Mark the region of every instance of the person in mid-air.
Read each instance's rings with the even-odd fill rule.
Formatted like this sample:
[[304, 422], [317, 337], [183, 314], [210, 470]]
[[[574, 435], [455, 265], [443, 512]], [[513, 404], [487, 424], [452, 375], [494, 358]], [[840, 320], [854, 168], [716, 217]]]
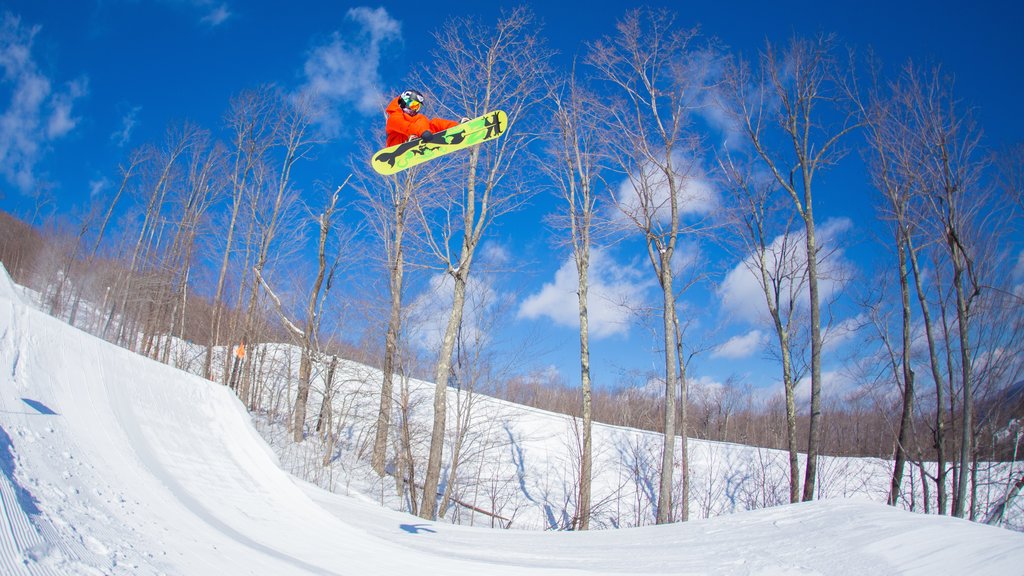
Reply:
[[[428, 118], [421, 113], [424, 101], [422, 93], [417, 90], [407, 90], [390, 102], [386, 109], [387, 120], [385, 129], [386, 135], [386, 146], [390, 147], [417, 138], [430, 142], [434, 134], [459, 124], [460, 122], [441, 118]], [[463, 118], [462, 122], [467, 122], [468, 118]]]

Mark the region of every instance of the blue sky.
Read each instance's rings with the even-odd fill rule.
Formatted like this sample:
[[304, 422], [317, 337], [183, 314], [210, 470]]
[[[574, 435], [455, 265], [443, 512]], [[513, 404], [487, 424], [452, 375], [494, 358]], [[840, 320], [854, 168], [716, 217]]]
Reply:
[[[288, 3], [260, 0], [9, 0], [0, 5], [0, 68], [0, 208], [30, 218], [35, 212], [32, 190], [45, 189], [52, 202], [43, 210], [67, 213], [84, 208], [91, 195], [110, 187], [117, 163], [135, 146], [159, 140], [169, 124], [186, 120], [216, 129], [232, 95], [271, 82], [291, 90], [317, 82], [333, 98], [332, 115], [323, 120], [337, 137], [301, 176], [300, 186], [344, 179], [352, 135], [382, 123], [379, 106], [429, 55], [436, 24], [469, 13], [488, 23], [513, 3], [448, 1], [367, 3], [311, 0]], [[890, 67], [908, 59], [939, 63], [956, 76], [958, 95], [974, 107], [992, 148], [1022, 140], [1024, 123], [1017, 112], [1024, 97], [1024, 40], [1020, 31], [1024, 10], [1016, 2], [825, 2], [780, 0], [771, 2], [652, 2], [674, 8], [682, 25], [698, 25], [737, 52], [752, 55], [766, 40], [783, 41], [794, 33], [836, 32], [843, 41], [862, 49], [871, 46]], [[564, 307], [572, 287], [564, 254], [555, 253], [535, 223], [552, 208], [550, 199], [539, 197], [527, 211], [498, 222], [485, 247], [490, 258], [518, 264], [515, 273], [490, 280], [487, 286], [513, 303], [505, 332], [510, 341], [533, 340], [525, 368], [557, 372], [569, 382], [576, 382], [577, 337]], [[739, 264], [707, 251], [718, 287], [706, 286], [687, 295], [686, 306], [694, 320], [694, 340], [707, 339], [709, 350], [697, 358], [690, 374], [711, 384], [735, 375], [756, 386], [772, 385], [777, 369], [763, 360], [766, 330], [750, 320], [748, 288], [729, 274]], [[856, 169], [846, 168], [823, 176], [816, 211], [826, 234], [858, 239], [840, 254], [861, 282], [872, 263], [870, 190]], [[623, 315], [621, 308], [591, 304], [598, 317], [593, 336], [594, 371], [599, 385], [617, 384], [629, 371], [658, 369], [658, 356], [652, 349], [655, 336]], [[549, 43], [565, 58], [585, 50], [584, 43], [613, 32], [616, 20], [639, 2], [562, 1], [536, 4], [537, 15], [547, 24]], [[642, 252], [627, 243], [598, 252], [596, 281], [609, 297], [656, 305], [657, 294]], [[839, 352], [825, 369], [838, 370]], [[840, 323], [850, 318], [852, 310], [835, 319]], [[341, 64], [329, 72], [325, 63]]]

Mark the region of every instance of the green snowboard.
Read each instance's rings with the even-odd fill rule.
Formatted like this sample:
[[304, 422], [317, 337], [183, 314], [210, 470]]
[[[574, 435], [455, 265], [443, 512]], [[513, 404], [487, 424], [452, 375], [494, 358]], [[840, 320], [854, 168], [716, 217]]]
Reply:
[[383, 175], [390, 175], [455, 151], [461, 150], [501, 136], [507, 128], [507, 116], [504, 111], [499, 110], [486, 114], [433, 135], [429, 142], [417, 139], [380, 150], [372, 156], [371, 163], [375, 171]]

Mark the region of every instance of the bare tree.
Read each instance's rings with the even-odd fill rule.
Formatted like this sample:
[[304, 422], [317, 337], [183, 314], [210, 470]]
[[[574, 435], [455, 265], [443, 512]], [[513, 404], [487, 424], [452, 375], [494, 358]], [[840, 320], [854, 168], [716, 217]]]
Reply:
[[159, 353], [162, 362], [169, 363], [170, 345], [164, 345], [162, 352], [157, 349], [162, 341], [169, 342], [177, 326], [179, 338], [184, 339], [185, 313], [187, 305], [188, 283], [193, 264], [197, 238], [204, 232], [207, 211], [216, 200], [219, 193], [219, 176], [223, 161], [222, 149], [211, 142], [209, 133], [204, 130], [197, 130], [192, 138], [193, 142], [184, 155], [185, 173], [178, 187], [171, 194], [176, 214], [170, 214], [176, 228], [172, 243], [163, 259], [168, 280], [157, 297], [157, 312], [152, 317], [145, 332], [144, 352], [156, 358]]
[[1018, 210], [1024, 210], [1024, 143], [1019, 143], [1001, 152], [996, 159], [999, 183], [1006, 195], [1015, 200]]
[[316, 219], [318, 229], [317, 272], [308, 297], [304, 316], [301, 327], [289, 319], [280, 300], [266, 282], [262, 276], [259, 268], [254, 268], [254, 274], [275, 302], [277, 310], [286, 326], [299, 343], [302, 350], [299, 369], [299, 378], [291, 424], [294, 442], [301, 442], [304, 438], [305, 420], [311, 383], [313, 363], [319, 358], [322, 347], [319, 336], [324, 302], [333, 284], [333, 278], [341, 254], [336, 254], [329, 266], [327, 259], [327, 243], [334, 225], [333, 220], [340, 193], [347, 183], [348, 179], [328, 197], [321, 213]]
[[[927, 339], [930, 368], [935, 387], [935, 411], [932, 432], [937, 459], [936, 483], [939, 514], [947, 513], [946, 414], [958, 437], [958, 456], [953, 458], [953, 515], [975, 515], [974, 494], [979, 453], [977, 438], [989, 424], [974, 417], [974, 405], [978, 397], [991, 397], [1012, 378], [1014, 362], [991, 362], [991, 356], [1013, 347], [1015, 316], [1005, 297], [1012, 294], [998, 270], [1006, 270], [1002, 234], [1013, 227], [1012, 186], [990, 187], [984, 183], [989, 157], [981, 152], [981, 133], [953, 95], [953, 83], [937, 68], [925, 72], [908, 63], [896, 81], [888, 83], [888, 95], [869, 109], [876, 179], [888, 197], [888, 216], [896, 227], [897, 251], [905, 246], [906, 256], [900, 258], [901, 277], [912, 272]], [[902, 289], [904, 330], [909, 332], [909, 288]], [[906, 392], [915, 375], [906, 365], [902, 372]], [[919, 260], [923, 253], [929, 258], [930, 269], [924, 271]], [[899, 444], [906, 448], [905, 423], [900, 430]], [[932, 306], [938, 306], [940, 315], [937, 327], [932, 317]], [[891, 502], [898, 488], [897, 469], [894, 473]], [[906, 343], [903, 351], [892, 356], [909, 356]], [[932, 287], [927, 289], [923, 280], [930, 276]], [[909, 409], [905, 400], [903, 421]], [[997, 412], [988, 410], [989, 419]]]
[[910, 437], [913, 421], [915, 394], [915, 373], [911, 366], [912, 320], [910, 299], [909, 240], [911, 233], [910, 203], [913, 191], [913, 179], [904, 168], [907, 157], [898, 118], [900, 110], [879, 93], [878, 85], [868, 104], [860, 104], [865, 119], [868, 147], [870, 151], [869, 164], [873, 181], [882, 198], [880, 209], [882, 219], [889, 222], [893, 231], [892, 246], [896, 253], [900, 295], [900, 346], [898, 354], [890, 343], [885, 329], [881, 327], [883, 343], [888, 351], [894, 379], [902, 384], [901, 398], [902, 406], [888, 503], [894, 506], [898, 503], [905, 466], [908, 456]]
[[[739, 240], [743, 265], [755, 278], [763, 293], [777, 343], [781, 364], [785, 403], [786, 441], [789, 457], [789, 494], [791, 503], [800, 502], [800, 469], [798, 453], [796, 397], [795, 389], [800, 373], [794, 362], [794, 339], [800, 334], [795, 323], [800, 295], [805, 289], [807, 277], [806, 268], [797, 254], [799, 238], [793, 231], [793, 217], [785, 215], [773, 179], [769, 175], [756, 172], [754, 159], [736, 160], [727, 150], [719, 162], [735, 204], [734, 209], [727, 217], [737, 232], [735, 237]], [[740, 87], [731, 84], [739, 78], [733, 75], [729, 81], [732, 91]]]
[[115, 316], [120, 320], [114, 341], [135, 350], [138, 343], [136, 327], [147, 305], [152, 303], [160, 279], [159, 274], [158, 256], [167, 222], [163, 218], [166, 199], [179, 175], [178, 160], [193, 143], [197, 130], [195, 126], [186, 125], [179, 128], [169, 129], [165, 145], [158, 150], [152, 150], [139, 191], [145, 203], [136, 239], [131, 248], [131, 255], [124, 279], [117, 288], [120, 301], [116, 314], [112, 308], [107, 325]]
[[[209, 335], [210, 341], [205, 357], [204, 373], [207, 378], [213, 378], [213, 348], [221, 344], [222, 324], [226, 307], [225, 296], [231, 258], [234, 251], [240, 216], [244, 205], [244, 198], [251, 184], [253, 173], [264, 160], [264, 155], [273, 143], [272, 135], [273, 99], [269, 87], [257, 90], [246, 91], [232, 99], [226, 121], [232, 134], [229, 163], [230, 167], [226, 176], [230, 202], [226, 224], [222, 233], [225, 238], [213, 301], [213, 310]], [[230, 358], [225, 358], [225, 384], [227, 367], [230, 363]]]
[[[310, 156], [318, 140], [311, 128], [313, 118], [310, 95], [290, 99], [282, 93], [274, 91], [272, 95], [274, 104], [271, 129], [272, 145], [267, 152], [278, 156], [264, 159], [253, 171], [254, 180], [248, 205], [250, 216], [255, 225], [253, 240], [255, 252], [250, 254], [253, 273], [260, 275], [272, 256], [272, 250], [280, 240], [279, 233], [288, 228], [285, 224], [292, 216], [298, 195], [292, 184], [292, 170], [296, 162]], [[259, 306], [259, 284], [254, 282], [251, 289], [246, 307], [243, 335], [250, 343], [254, 343], [253, 335], [261, 312]], [[251, 405], [254, 399], [248, 386], [243, 383], [238, 392], [243, 401]], [[292, 431], [299, 437], [302, 433], [301, 429]], [[301, 416], [304, 421], [305, 407], [303, 403]], [[299, 420], [300, 415], [296, 414], [293, 424]]]
[[433, 234], [429, 239], [430, 247], [452, 280], [453, 292], [452, 306], [442, 339], [435, 370], [434, 419], [420, 517], [435, 519], [444, 442], [446, 401], [452, 358], [463, 316], [467, 285], [476, 250], [494, 219], [521, 206], [533, 192], [526, 180], [509, 178], [510, 172], [531, 138], [526, 126], [528, 109], [539, 101], [546, 72], [547, 51], [540, 45], [538, 27], [528, 9], [520, 8], [500, 18], [493, 30], [469, 19], [455, 19], [435, 35], [439, 46], [435, 63], [427, 75], [435, 87], [434, 93], [447, 97], [438, 99], [458, 108], [458, 115], [474, 116], [500, 109], [507, 113], [509, 120], [506, 136], [477, 147], [447, 163], [447, 169], [463, 178], [459, 185], [440, 186], [432, 192], [445, 195], [438, 215], [421, 212], [424, 222], [440, 222], [437, 226], [426, 226]]
[[[637, 10], [629, 12], [619, 23], [617, 35], [598, 41], [591, 48], [587, 61], [613, 90], [617, 97], [607, 109], [608, 131], [616, 136], [608, 141], [612, 154], [628, 180], [628, 192], [615, 200], [623, 220], [643, 237], [651, 265], [662, 292], [662, 329], [665, 367], [664, 444], [662, 453], [657, 522], [664, 523], [672, 520], [672, 496], [677, 409], [676, 399], [682, 390], [686, 403], [684, 381], [680, 376], [682, 343], [678, 329], [673, 265], [680, 236], [693, 236], [702, 225], [701, 218], [707, 199], [698, 181], [701, 142], [691, 127], [693, 112], [699, 105], [711, 58], [708, 50], [697, 46], [697, 30], [676, 30], [674, 16], [666, 11]], [[685, 224], [684, 217], [697, 215], [697, 223]], [[685, 486], [686, 461], [682, 465]]]
[[830, 36], [818, 36], [814, 40], [792, 39], [784, 52], [780, 53], [770, 42], [760, 54], [756, 70], [751, 71], [745, 63], [740, 65], [741, 78], [731, 99], [743, 131], [774, 180], [788, 194], [805, 227], [807, 282], [810, 304], [811, 364], [811, 401], [806, 469], [803, 492], [803, 500], [811, 500], [815, 496], [817, 463], [820, 445], [822, 336], [818, 265], [819, 258], [813, 209], [814, 179], [818, 172], [835, 164], [843, 156], [842, 141], [857, 127], [858, 119], [852, 107], [843, 106], [850, 89], [849, 70], [836, 57], [836, 40]]
[[[485, 281], [469, 286], [467, 292], [467, 317], [472, 318], [472, 328], [460, 330], [453, 364], [451, 385], [454, 390], [454, 422], [450, 429], [448, 442], [450, 455], [447, 477], [438, 515], [446, 515], [452, 502], [467, 509], [465, 493], [467, 488], [462, 467], [474, 458], [483, 458], [492, 441], [493, 429], [500, 425], [493, 413], [478, 417], [475, 409], [480, 397], [478, 393], [492, 382], [506, 378], [521, 362], [516, 353], [499, 349], [504, 342], [499, 336], [503, 325], [507, 324], [514, 301], [488, 288], [489, 282]], [[469, 505], [469, 509], [487, 514], [492, 514]]]
[[[114, 212], [132, 181], [137, 175], [137, 169], [146, 162], [148, 151], [145, 147], [134, 151], [130, 154], [127, 162], [119, 165], [120, 183], [113, 197], [100, 201], [108, 207], [100, 221], [96, 236], [92, 241], [92, 247], [85, 259], [82, 268], [87, 271], [93, 270], [97, 255], [105, 237], [107, 229]], [[82, 287], [77, 287], [69, 317], [69, 323], [74, 326], [82, 295]], [[88, 281], [83, 278], [79, 282], [83, 284]]]
[[592, 401], [589, 342], [588, 281], [594, 220], [597, 215], [600, 180], [600, 159], [603, 155], [596, 110], [587, 103], [598, 100], [596, 96], [587, 92], [575, 79], [575, 74], [557, 90], [552, 92], [554, 131], [551, 141], [551, 150], [556, 162], [543, 164], [558, 186], [558, 193], [564, 202], [563, 209], [554, 219], [556, 227], [568, 231], [568, 244], [575, 264], [578, 278], [578, 299], [580, 350], [580, 375], [582, 399], [580, 453], [580, 464], [576, 513], [573, 522], [573, 528], [581, 530], [589, 529], [591, 510], [591, 489], [593, 450], [592, 433]]
[[985, 160], [979, 158], [980, 132], [968, 114], [960, 110], [952, 94], [951, 83], [936, 70], [922, 79], [916, 74], [909, 76], [908, 94], [911, 105], [910, 113], [917, 147], [915, 151], [915, 168], [924, 188], [922, 220], [934, 223], [933, 238], [942, 238], [952, 270], [952, 284], [957, 322], [961, 395], [961, 429], [959, 473], [953, 505], [953, 514], [962, 518], [966, 514], [968, 479], [973, 447], [973, 391], [970, 317], [972, 307], [981, 290], [981, 283], [974, 266], [974, 259], [978, 256], [976, 240], [978, 211], [984, 204], [984, 191], [979, 183]]
[[417, 171], [408, 171], [391, 178], [381, 178], [375, 174], [370, 174], [356, 186], [362, 199], [361, 209], [371, 229], [380, 240], [384, 250], [385, 265], [388, 272], [388, 284], [390, 304], [385, 339], [385, 346], [382, 367], [382, 382], [371, 464], [374, 470], [380, 476], [384, 475], [387, 455], [388, 435], [391, 428], [391, 417], [394, 406], [393, 392], [396, 373], [401, 367], [400, 348], [403, 313], [403, 297], [406, 282], [407, 246], [409, 237], [416, 232], [410, 229], [416, 222], [411, 216], [414, 209], [415, 196], [422, 182], [417, 176]]

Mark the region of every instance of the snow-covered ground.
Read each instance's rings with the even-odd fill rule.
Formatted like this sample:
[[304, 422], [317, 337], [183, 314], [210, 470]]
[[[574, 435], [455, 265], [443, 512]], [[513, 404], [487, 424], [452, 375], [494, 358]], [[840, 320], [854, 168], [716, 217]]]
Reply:
[[[281, 470], [277, 457], [257, 432], [247, 412], [228, 389], [109, 345], [29, 307], [0, 267], [0, 574], [217, 574], [813, 574], [1020, 574], [1024, 569], [1024, 535], [948, 517], [912, 514], [863, 499], [832, 499], [697, 520], [683, 524], [575, 533], [485, 529], [430, 522], [380, 507], [367, 496], [333, 494], [300, 481]], [[536, 438], [551, 434], [549, 419], [517, 418], [516, 429]]]

